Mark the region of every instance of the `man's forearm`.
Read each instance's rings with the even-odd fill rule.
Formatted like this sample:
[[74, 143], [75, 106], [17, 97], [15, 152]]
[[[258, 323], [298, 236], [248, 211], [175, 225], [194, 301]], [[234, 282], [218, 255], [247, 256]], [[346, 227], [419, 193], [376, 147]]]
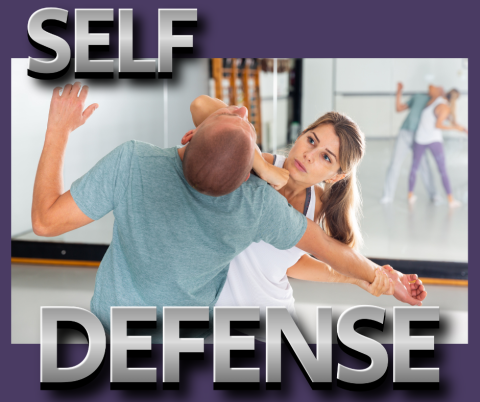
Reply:
[[334, 269], [344, 275], [366, 281], [372, 283], [375, 278], [375, 269], [381, 268], [379, 266], [366, 258], [356, 251], [344, 244], [330, 237], [316, 224], [308, 219], [307, 229], [304, 235], [297, 245], [301, 249], [308, 252], [329, 265]]
[[64, 157], [68, 139], [68, 133], [47, 130], [45, 141], [38, 167], [34, 185], [32, 209], [32, 222], [34, 229], [40, 228], [46, 224], [47, 213], [49, 208], [53, 205], [60, 195], [64, 193], [63, 175]]
[[[372, 283], [375, 278], [375, 269], [381, 268], [380, 267], [356, 251], [334, 239], [330, 238], [328, 239], [332, 241], [330, 248], [327, 252], [322, 252], [324, 261], [334, 269], [340, 273], [346, 276], [366, 281]], [[322, 256], [313, 254], [318, 258], [322, 259]]]
[[65, 151], [70, 133], [85, 123], [98, 107], [96, 103], [91, 105], [84, 110], [84, 106], [88, 91], [88, 86], [81, 87], [81, 83], [77, 82], [73, 85], [67, 84], [64, 88], [56, 87], [53, 91], [50, 107], [44, 146], [42, 152], [37, 170], [34, 186], [32, 208], [32, 224], [34, 232], [41, 236], [55, 236], [77, 228], [93, 221], [78, 208], [69, 191], [64, 194], [63, 177], [63, 170]]
[[306, 254], [300, 258], [298, 262], [287, 270], [287, 276], [303, 280], [319, 282], [346, 283], [357, 284], [360, 280], [342, 274], [334, 270], [329, 265]]

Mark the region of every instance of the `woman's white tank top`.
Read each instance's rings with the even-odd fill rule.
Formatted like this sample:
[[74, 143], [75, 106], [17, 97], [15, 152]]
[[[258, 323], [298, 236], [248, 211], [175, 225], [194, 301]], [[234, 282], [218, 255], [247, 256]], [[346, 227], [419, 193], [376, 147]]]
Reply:
[[442, 142], [442, 130], [436, 127], [437, 118], [435, 114], [435, 109], [438, 105], [443, 104], [448, 104], [447, 100], [441, 97], [437, 97], [431, 104], [424, 108], [422, 112], [419, 124], [415, 136], [415, 142], [423, 145], [430, 144], [436, 142]]
[[[218, 306], [260, 306], [260, 313], [264, 318], [266, 306], [285, 306], [293, 317], [295, 316], [293, 292], [286, 274], [288, 268], [294, 265], [306, 252], [296, 247], [286, 250], [280, 250], [261, 240], [259, 243], [253, 243], [231, 261], [226, 281], [216, 304]], [[307, 218], [314, 220], [315, 204], [316, 199], [314, 185], [307, 190], [304, 212]], [[275, 155], [274, 166], [283, 167], [285, 160], [283, 156]]]

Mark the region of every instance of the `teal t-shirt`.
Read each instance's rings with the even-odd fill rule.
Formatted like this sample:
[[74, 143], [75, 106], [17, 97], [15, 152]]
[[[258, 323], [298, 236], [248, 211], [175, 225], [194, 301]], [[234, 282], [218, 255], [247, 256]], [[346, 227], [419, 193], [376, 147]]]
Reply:
[[403, 123], [400, 129], [410, 130], [408, 131], [416, 132], [419, 124], [422, 112], [425, 107], [430, 99], [430, 96], [426, 94], [414, 94], [406, 103], [409, 107], [409, 113], [407, 117]]
[[[152, 145], [136, 141], [129, 141], [118, 147], [102, 159], [88, 172], [72, 184], [71, 194], [78, 207], [90, 218], [96, 220], [113, 210], [115, 219], [112, 241], [98, 269], [91, 309], [109, 332], [110, 322], [110, 306], [157, 306], [157, 329], [152, 332], [154, 342], [162, 342], [162, 306], [210, 306], [211, 313], [225, 281], [230, 261], [253, 242], [265, 241], [280, 249], [290, 249], [302, 238], [307, 226], [306, 218], [287, 203], [286, 199], [265, 182], [253, 175], [235, 191], [225, 196], [215, 197], [204, 195], [195, 190], [186, 182], [177, 148], [162, 149]], [[207, 336], [211, 329], [192, 331], [193, 336]]]

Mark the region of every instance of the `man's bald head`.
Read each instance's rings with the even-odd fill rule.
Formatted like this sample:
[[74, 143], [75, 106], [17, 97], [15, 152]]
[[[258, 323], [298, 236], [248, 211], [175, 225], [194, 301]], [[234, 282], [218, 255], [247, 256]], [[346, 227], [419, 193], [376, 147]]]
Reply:
[[186, 149], [183, 160], [183, 172], [188, 183], [198, 191], [204, 194], [212, 196], [220, 196], [228, 194], [238, 188], [246, 179], [252, 167], [255, 147], [253, 130], [245, 120], [242, 121], [239, 117], [225, 112], [211, 117], [198, 127], [196, 132]]

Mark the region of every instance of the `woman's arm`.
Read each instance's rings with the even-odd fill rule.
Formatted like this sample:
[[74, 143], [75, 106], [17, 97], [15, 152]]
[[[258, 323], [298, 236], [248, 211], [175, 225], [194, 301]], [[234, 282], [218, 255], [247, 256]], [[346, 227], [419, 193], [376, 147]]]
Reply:
[[365, 281], [343, 275], [334, 270], [328, 265], [305, 254], [305, 255], [300, 258], [298, 262], [287, 270], [287, 275], [293, 278], [310, 281], [323, 282], [348, 283], [357, 285], [371, 294], [377, 297], [383, 294], [394, 294], [394, 286], [392, 281], [383, 270], [378, 269], [374, 280], [372, 284]]
[[[307, 227], [304, 234], [296, 246], [320, 260], [325, 262], [336, 270], [346, 275], [373, 283], [376, 276], [375, 271], [380, 267], [376, 264], [365, 257], [355, 250], [337, 240], [330, 237], [315, 223], [307, 218]], [[415, 274], [404, 275], [398, 271], [386, 269], [388, 276], [393, 279], [395, 287], [394, 297], [400, 301], [414, 305], [421, 305], [426, 296], [426, 292], [418, 290], [422, 283]]]
[[450, 108], [448, 105], [444, 104], [439, 104], [435, 109], [435, 114], [437, 117], [437, 119], [435, 127], [444, 130], [454, 130], [464, 132], [466, 132], [466, 129], [462, 126], [457, 124], [451, 125], [445, 125], [444, 122], [448, 117], [450, 114]]
[[[256, 145], [253, 165], [253, 169], [260, 178], [271, 184], [274, 189], [278, 190], [288, 183], [289, 173], [287, 170], [272, 166], [273, 160], [273, 156], [266, 154], [265, 157], [270, 160], [267, 162], [264, 158], [259, 147]], [[212, 113], [220, 109], [228, 107], [222, 100], [212, 98], [206, 95], [201, 95], [192, 102], [190, 108], [194, 125], [197, 127]], [[182, 140], [182, 144], [185, 144], [189, 142], [195, 133], [195, 130], [192, 130], [186, 134]]]

